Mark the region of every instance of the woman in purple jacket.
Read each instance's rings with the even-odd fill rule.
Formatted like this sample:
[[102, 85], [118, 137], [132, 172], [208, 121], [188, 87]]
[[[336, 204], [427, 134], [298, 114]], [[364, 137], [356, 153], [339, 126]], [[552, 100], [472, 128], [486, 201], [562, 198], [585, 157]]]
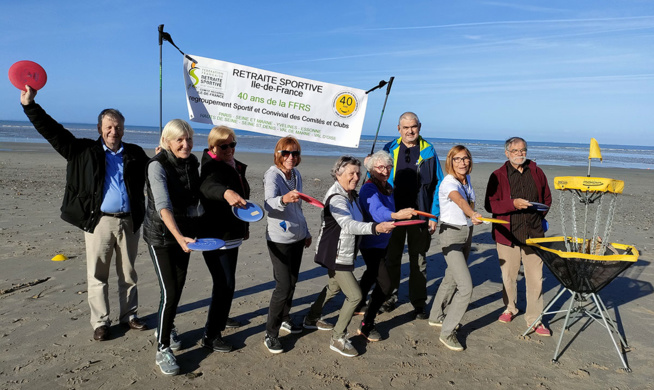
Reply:
[[[374, 321], [378, 311], [388, 295], [392, 292], [392, 288], [389, 275], [385, 265], [386, 250], [391, 233], [384, 233], [377, 235], [363, 236], [360, 245], [360, 250], [367, 268], [359, 282], [363, 297], [361, 306], [357, 311], [364, 311], [364, 317], [357, 333], [366, 337], [370, 341], [381, 341], [381, 336], [374, 326]], [[414, 215], [413, 208], [408, 208], [395, 212], [395, 205], [391, 185], [387, 182], [392, 168], [392, 160], [390, 154], [385, 151], [379, 151], [365, 161], [365, 166], [370, 174], [370, 178], [362, 187], [360, 191], [360, 201], [365, 221], [378, 223], [402, 219], [409, 219]], [[376, 284], [371, 296], [369, 305], [364, 309], [366, 297], [372, 285]]]

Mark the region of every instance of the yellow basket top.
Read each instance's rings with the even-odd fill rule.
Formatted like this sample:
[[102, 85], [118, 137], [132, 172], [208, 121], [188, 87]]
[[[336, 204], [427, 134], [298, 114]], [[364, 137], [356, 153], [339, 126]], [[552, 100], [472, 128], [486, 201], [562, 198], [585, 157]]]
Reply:
[[[566, 241], [566, 237], [558, 236], [557, 237], [531, 238], [526, 240], [527, 244], [555, 254], [562, 258], [570, 259], [571, 258], [575, 258], [600, 261], [619, 261], [636, 262], [639, 256], [638, 251], [634, 246], [616, 243], [610, 243], [615, 249], [619, 249], [626, 253], [621, 254], [607, 255], [597, 255], [584, 253], [563, 251], [547, 247], [547, 243], [562, 242]], [[579, 244], [583, 244], [584, 240], [580, 238], [575, 239]], [[567, 237], [567, 241], [572, 241], [573, 237]]]
[[607, 178], [589, 177], [580, 177], [567, 176], [563, 177], [554, 177], [554, 187], [558, 190], [579, 190], [585, 192], [599, 192], [622, 193], [624, 188], [624, 181]]

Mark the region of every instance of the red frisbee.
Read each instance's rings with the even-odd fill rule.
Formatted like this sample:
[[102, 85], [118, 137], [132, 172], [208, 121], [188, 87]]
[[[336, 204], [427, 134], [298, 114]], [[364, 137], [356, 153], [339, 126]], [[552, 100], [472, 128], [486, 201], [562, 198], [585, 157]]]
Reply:
[[14, 86], [19, 89], [25, 91], [25, 85], [29, 85], [32, 89], [39, 90], [47, 83], [47, 75], [44, 69], [37, 63], [25, 60], [23, 61], [18, 61], [11, 66], [8, 73], [9, 79]]
[[400, 221], [394, 222], [395, 227], [396, 226], [405, 226], [421, 224], [427, 222], [423, 220], [402, 220], [404, 221]]
[[437, 219], [437, 217], [435, 215], [425, 212], [418, 210], [414, 210], [414, 212], [418, 215], [427, 217], [435, 219]]
[[320, 208], [324, 208], [324, 204], [318, 200], [310, 196], [303, 193], [298, 192], [298, 196], [303, 200], [312, 205]]

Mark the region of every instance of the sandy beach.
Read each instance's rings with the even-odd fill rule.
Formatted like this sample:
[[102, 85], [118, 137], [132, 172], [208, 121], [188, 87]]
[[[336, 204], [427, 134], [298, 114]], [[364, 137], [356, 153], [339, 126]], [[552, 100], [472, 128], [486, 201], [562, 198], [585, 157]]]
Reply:
[[[116, 274], [109, 279], [113, 324], [110, 341], [93, 341], [86, 290], [86, 270], [83, 232], [58, 218], [65, 181], [66, 161], [45, 144], [0, 143], [0, 266], [0, 389], [165, 389], [189, 388], [208, 389], [435, 389], [654, 389], [651, 370], [654, 365], [654, 305], [653, 294], [654, 212], [654, 171], [605, 168], [596, 162], [591, 175], [625, 180], [625, 192], [620, 196], [610, 241], [636, 246], [641, 259], [599, 293], [613, 316], [618, 318], [631, 350], [625, 355], [633, 373], [625, 373], [605, 328], [592, 322], [566, 347], [557, 364], [551, 361], [563, 323], [561, 316], [547, 317], [554, 337], [520, 336], [526, 327], [522, 313], [508, 325], [496, 321], [503, 309], [499, 266], [489, 224], [475, 228], [470, 266], [474, 287], [473, 298], [459, 333], [465, 352], [451, 352], [438, 341], [439, 329], [412, 318], [407, 295], [408, 258], [405, 253], [399, 306], [394, 312], [379, 314], [376, 325], [384, 340], [371, 344], [355, 334], [360, 318], [355, 316], [348, 329], [360, 356], [349, 359], [329, 350], [330, 332], [310, 331], [281, 337], [286, 352], [275, 356], [266, 350], [263, 341], [268, 304], [274, 284], [265, 238], [265, 220], [251, 225], [251, 236], [240, 249], [236, 290], [231, 315], [246, 325], [228, 330], [222, 335], [237, 348], [229, 354], [211, 353], [197, 344], [202, 337], [212, 282], [200, 253], [192, 253], [188, 277], [176, 320], [183, 345], [176, 355], [181, 368], [180, 376], [165, 377], [154, 363], [156, 348], [153, 330], [138, 332], [117, 325]], [[327, 280], [325, 270], [313, 263], [314, 243], [305, 253], [291, 314], [298, 324]], [[141, 239], [136, 267], [139, 277], [139, 314], [154, 330], [160, 290], [145, 244]], [[333, 181], [328, 172], [335, 158], [305, 156], [300, 166], [306, 194], [321, 199]], [[263, 202], [263, 174], [272, 162], [272, 155], [241, 153], [235, 157], [249, 166], [247, 175], [255, 202]], [[428, 255], [429, 299], [435, 294], [446, 267], [436, 235]], [[488, 176], [500, 164], [475, 164], [471, 177], [478, 199], [483, 200]], [[551, 187], [554, 176], [586, 176], [586, 167], [543, 166]], [[544, 293], [546, 303], [557, 294], [560, 284], [545, 268]], [[303, 208], [312, 233], [317, 236], [321, 210], [305, 204]], [[561, 235], [561, 217], [557, 205], [548, 216], [551, 236]], [[343, 299], [342, 294], [326, 307], [326, 318], [334, 322]], [[567, 345], [583, 324], [584, 320], [565, 333], [562, 345]], [[519, 309], [524, 310], [524, 280], [519, 280]], [[360, 277], [365, 265], [359, 257], [355, 274]], [[60, 262], [50, 260], [60, 252], [70, 259]], [[555, 204], [560, 195], [552, 189]]]

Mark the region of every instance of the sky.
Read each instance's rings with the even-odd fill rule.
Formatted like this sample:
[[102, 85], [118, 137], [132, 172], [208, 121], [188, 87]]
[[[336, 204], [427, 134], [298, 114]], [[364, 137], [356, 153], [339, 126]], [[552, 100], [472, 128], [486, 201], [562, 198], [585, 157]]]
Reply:
[[[103, 108], [116, 107], [126, 116], [126, 125], [159, 126], [159, 51], [157, 27], [161, 24], [183, 52], [300, 77], [367, 90], [392, 76], [396, 77], [385, 109], [380, 135], [397, 135], [397, 119], [404, 111], [414, 111], [421, 119], [423, 137], [499, 140], [518, 135], [530, 141], [587, 143], [594, 136], [601, 144], [654, 145], [654, 1], [634, 0], [387, 1], [325, 2], [301, 1], [103, 1], [42, 1], [23, 0], [0, 4], [0, 67], [6, 75], [13, 62], [27, 59], [41, 64], [48, 73], [48, 82], [35, 99], [59, 122], [92, 123]], [[173, 118], [188, 119], [182, 68], [182, 54], [164, 41], [162, 67], [164, 123]], [[26, 120], [19, 103], [19, 92], [4, 75], [0, 80], [0, 120]], [[370, 93], [363, 132], [374, 135], [379, 122], [386, 88]]]

